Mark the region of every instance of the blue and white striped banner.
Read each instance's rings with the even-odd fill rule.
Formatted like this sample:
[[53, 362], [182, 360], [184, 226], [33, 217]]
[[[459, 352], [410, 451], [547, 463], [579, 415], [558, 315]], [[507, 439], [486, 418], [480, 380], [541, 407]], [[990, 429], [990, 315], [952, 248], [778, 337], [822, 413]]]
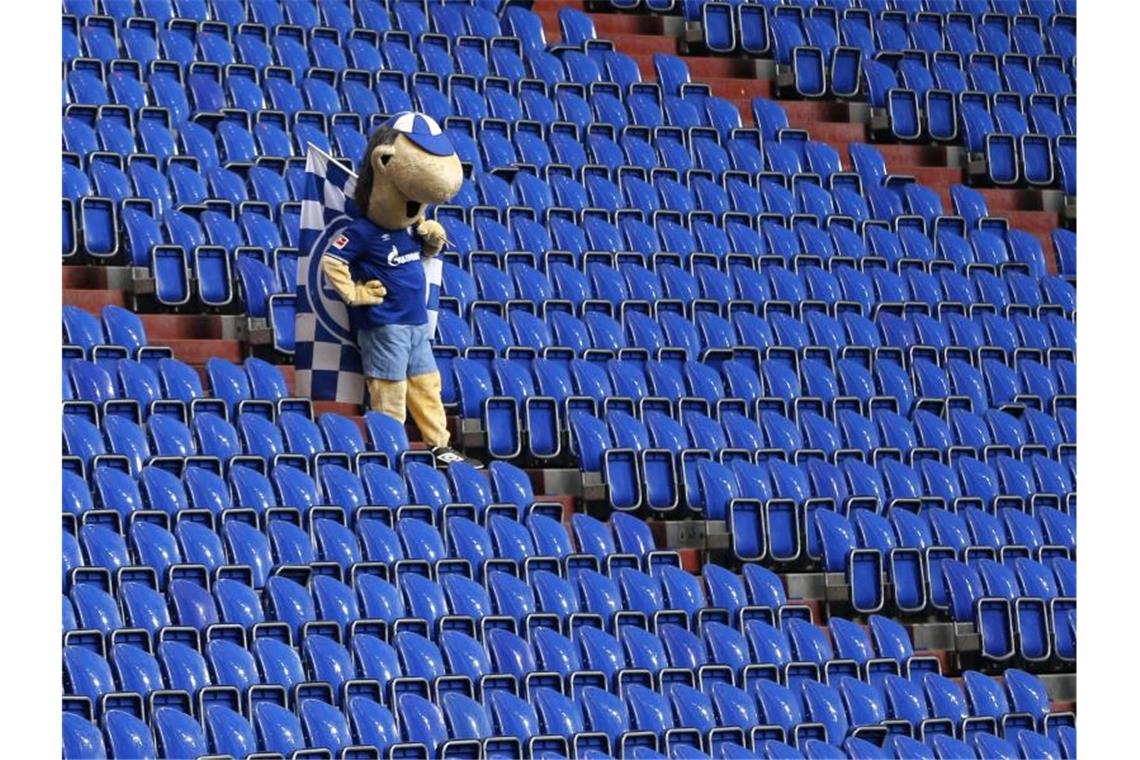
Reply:
[[[297, 273], [295, 337], [295, 382], [298, 395], [320, 400], [359, 404], [365, 398], [361, 359], [349, 320], [348, 307], [322, 275], [319, 262], [332, 237], [359, 215], [352, 198], [357, 175], [310, 143], [306, 159], [306, 179], [300, 217], [300, 246]], [[426, 277], [429, 326], [434, 336], [442, 274], [442, 262], [438, 256], [423, 260]]]
[[440, 255], [422, 260], [425, 271], [427, 290], [427, 315], [429, 332], [434, 337], [436, 332], [440, 294], [442, 283], [443, 262]]

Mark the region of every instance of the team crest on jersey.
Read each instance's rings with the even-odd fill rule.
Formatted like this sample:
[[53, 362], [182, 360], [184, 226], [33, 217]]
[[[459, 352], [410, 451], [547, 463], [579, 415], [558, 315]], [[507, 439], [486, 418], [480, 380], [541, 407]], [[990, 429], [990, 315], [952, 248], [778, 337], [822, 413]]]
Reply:
[[331, 243], [332, 247], [339, 250], [344, 248], [348, 244], [349, 240], [347, 236], [343, 234], [339, 234]]

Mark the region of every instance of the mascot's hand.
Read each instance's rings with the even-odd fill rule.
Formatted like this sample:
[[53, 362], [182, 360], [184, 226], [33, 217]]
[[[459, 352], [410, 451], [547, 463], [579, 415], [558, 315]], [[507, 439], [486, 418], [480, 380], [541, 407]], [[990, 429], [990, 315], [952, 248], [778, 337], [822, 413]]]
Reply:
[[436, 255], [448, 241], [444, 227], [438, 222], [434, 220], [425, 220], [418, 225], [416, 232], [420, 238], [422, 243], [422, 254], [430, 257]]
[[354, 296], [351, 305], [356, 306], [371, 306], [378, 305], [382, 303], [386, 294], [386, 289], [382, 282], [378, 280], [372, 280], [362, 284], [360, 283], [354, 283]]

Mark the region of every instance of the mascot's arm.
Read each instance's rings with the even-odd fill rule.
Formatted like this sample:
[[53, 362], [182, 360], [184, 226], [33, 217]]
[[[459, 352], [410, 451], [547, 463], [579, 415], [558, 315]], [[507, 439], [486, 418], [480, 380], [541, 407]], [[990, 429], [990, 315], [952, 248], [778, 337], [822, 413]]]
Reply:
[[347, 264], [333, 257], [326, 255], [321, 257], [321, 268], [326, 277], [346, 303], [352, 306], [365, 306], [378, 305], [383, 302], [386, 291], [385, 286], [378, 280], [373, 280], [363, 283], [357, 283], [353, 281]]
[[436, 256], [448, 241], [444, 227], [436, 220], [425, 220], [416, 227], [416, 234], [421, 238], [421, 255], [429, 257]]

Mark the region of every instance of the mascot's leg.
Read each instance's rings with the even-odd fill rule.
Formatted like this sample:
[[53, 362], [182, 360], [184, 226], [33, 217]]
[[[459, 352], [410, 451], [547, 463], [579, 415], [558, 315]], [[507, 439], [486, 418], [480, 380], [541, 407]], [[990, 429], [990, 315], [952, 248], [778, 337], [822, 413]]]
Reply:
[[431, 448], [438, 462], [446, 467], [461, 461], [482, 470], [482, 463], [464, 456], [448, 446], [450, 438], [446, 423], [446, 415], [441, 398], [441, 380], [438, 370], [409, 377], [407, 381], [407, 405], [412, 417], [419, 429], [424, 440]]
[[442, 388], [440, 375], [437, 371], [410, 377], [407, 381], [407, 405], [415, 422], [418, 427], [425, 442], [432, 447], [446, 447], [449, 442], [449, 433], [446, 426], [446, 416], [441, 397]]
[[406, 403], [408, 382], [404, 380], [395, 381], [369, 377], [366, 382], [373, 410], [388, 415], [403, 424], [406, 419]]

